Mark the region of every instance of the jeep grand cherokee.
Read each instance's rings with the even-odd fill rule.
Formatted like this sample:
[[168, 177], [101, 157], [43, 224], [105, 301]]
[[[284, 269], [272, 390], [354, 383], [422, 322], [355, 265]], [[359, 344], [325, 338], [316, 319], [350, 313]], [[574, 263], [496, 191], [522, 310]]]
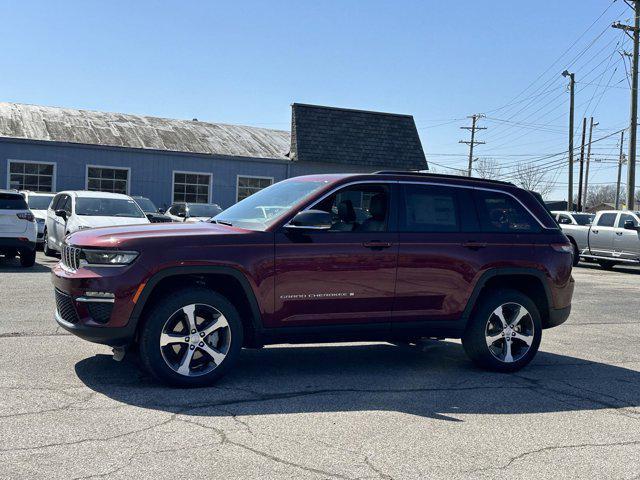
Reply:
[[380, 172], [372, 174], [313, 175], [288, 179], [255, 193], [207, 222], [192, 224], [160, 224], [106, 228], [76, 232], [65, 239], [61, 262], [52, 270], [57, 305], [56, 320], [62, 327], [84, 339], [118, 348], [136, 346], [143, 366], [157, 379], [174, 385], [191, 386], [208, 384], [230, 369], [242, 348], [281, 343], [353, 341], [415, 341], [423, 337], [461, 338], [466, 353], [478, 365], [496, 371], [515, 371], [529, 363], [537, 352], [543, 329], [562, 324], [569, 315], [573, 290], [571, 245], [535, 195], [508, 183], [453, 176], [399, 172]]

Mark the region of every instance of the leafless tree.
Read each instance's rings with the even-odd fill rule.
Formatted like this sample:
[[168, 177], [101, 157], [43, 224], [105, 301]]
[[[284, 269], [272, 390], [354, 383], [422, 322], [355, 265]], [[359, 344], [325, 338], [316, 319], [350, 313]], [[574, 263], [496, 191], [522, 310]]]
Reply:
[[475, 176], [485, 179], [499, 179], [502, 172], [501, 168], [495, 159], [483, 158], [476, 161], [474, 166]]
[[513, 180], [519, 187], [537, 192], [545, 198], [550, 194], [553, 189], [553, 183], [547, 178], [545, 170], [534, 163], [524, 163], [517, 166], [514, 170], [511, 176]]

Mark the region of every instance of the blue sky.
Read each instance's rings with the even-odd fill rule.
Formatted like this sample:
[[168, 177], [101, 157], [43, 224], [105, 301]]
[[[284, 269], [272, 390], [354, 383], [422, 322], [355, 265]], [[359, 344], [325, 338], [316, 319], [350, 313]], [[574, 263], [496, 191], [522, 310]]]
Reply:
[[[543, 158], [566, 150], [568, 98], [560, 72], [570, 64], [578, 83], [576, 118], [577, 128], [583, 115], [594, 115], [600, 124], [593, 135], [596, 139], [628, 125], [629, 92], [622, 57], [617, 51], [631, 46], [620, 31], [606, 27], [615, 19], [626, 20], [632, 15], [622, 0], [581, 0], [518, 2], [512, 0], [470, 1], [326, 1], [199, 1], [74, 2], [28, 1], [0, 2], [0, 13], [3, 23], [2, 74], [0, 78], [0, 100], [231, 123], [289, 129], [292, 101], [414, 114], [428, 158], [442, 171], [465, 167], [466, 146], [457, 142], [468, 134], [461, 129], [471, 113], [487, 113], [481, 124], [489, 129], [478, 135], [488, 143], [476, 149], [477, 156], [501, 163], [507, 177], [519, 162], [533, 162], [545, 167], [555, 188], [552, 196], [561, 197], [566, 189], [566, 170], [557, 157]], [[594, 183], [614, 182], [617, 135], [594, 144], [594, 157], [604, 161], [594, 164]]]

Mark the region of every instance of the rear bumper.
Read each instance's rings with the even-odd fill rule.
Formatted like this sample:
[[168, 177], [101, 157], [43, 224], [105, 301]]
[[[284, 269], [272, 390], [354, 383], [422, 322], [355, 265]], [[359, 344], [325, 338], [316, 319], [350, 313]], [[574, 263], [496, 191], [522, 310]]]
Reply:
[[34, 250], [36, 247], [36, 242], [29, 239], [25, 237], [0, 237], [0, 249], [21, 249]]
[[560, 325], [564, 323], [568, 318], [570, 314], [571, 310], [571, 305], [560, 309], [551, 309], [549, 313], [549, 317], [542, 327], [546, 329], [555, 327]]

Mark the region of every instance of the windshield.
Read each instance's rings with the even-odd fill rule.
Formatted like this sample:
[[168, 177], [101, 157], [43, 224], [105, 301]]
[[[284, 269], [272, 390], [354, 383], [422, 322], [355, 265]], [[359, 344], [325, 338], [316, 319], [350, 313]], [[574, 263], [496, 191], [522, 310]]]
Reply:
[[32, 195], [29, 195], [28, 200], [28, 205], [30, 209], [39, 210], [46, 210], [49, 206], [54, 195], [40, 195], [36, 196]]
[[188, 208], [190, 217], [212, 217], [220, 213], [222, 210], [218, 205], [212, 204], [190, 204]]
[[136, 202], [144, 212], [155, 212], [157, 209], [155, 205], [154, 205], [152, 201], [145, 197], [138, 197], [133, 199], [136, 201]]
[[277, 183], [257, 192], [234, 205], [215, 217], [215, 221], [254, 230], [264, 230], [297, 203], [303, 200], [314, 192], [328, 183], [327, 181], [315, 181], [291, 180]]
[[86, 216], [109, 216], [122, 217], [141, 218], [146, 217], [134, 200], [110, 198], [78, 198], [76, 201], [76, 214]]
[[590, 214], [573, 214], [573, 218], [574, 218], [578, 225], [586, 226], [587, 225], [591, 225], [592, 222], [595, 216], [596, 215]]

